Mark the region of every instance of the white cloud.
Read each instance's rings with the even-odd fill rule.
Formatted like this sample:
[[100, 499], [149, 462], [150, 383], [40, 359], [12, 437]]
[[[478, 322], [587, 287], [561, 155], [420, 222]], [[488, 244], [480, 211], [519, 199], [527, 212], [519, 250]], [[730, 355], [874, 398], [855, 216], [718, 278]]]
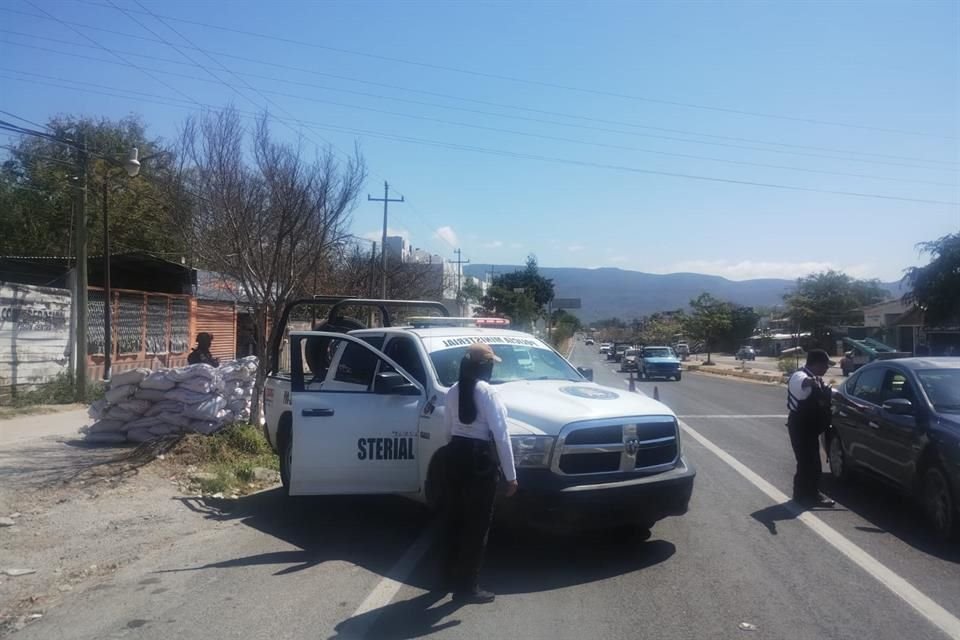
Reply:
[[857, 278], [870, 277], [874, 271], [872, 267], [866, 264], [840, 265], [829, 262], [809, 261], [799, 262], [757, 261], [744, 260], [736, 262], [725, 260], [688, 260], [671, 265], [669, 269], [661, 272], [689, 272], [723, 276], [732, 280], [743, 280], [759, 278], [776, 278], [793, 279], [810, 274], [831, 269], [839, 270]]
[[434, 237], [449, 244], [450, 246], [455, 248], [459, 246], [459, 240], [457, 235], [451, 226], [444, 226], [437, 229], [434, 234]]
[[501, 248], [505, 245], [502, 241], [498, 240], [493, 240], [495, 241], [488, 242], [481, 245], [483, 248], [490, 249], [496, 249]]
[[586, 248], [582, 245], [578, 244], [568, 245], [567, 250], [571, 252], [579, 252], [584, 250]]
[[[411, 236], [410, 232], [405, 229], [393, 228], [388, 227], [387, 232], [387, 236], [402, 236], [409, 244]], [[382, 228], [381, 230], [371, 231], [361, 234], [360, 237], [380, 243], [382, 239]]]

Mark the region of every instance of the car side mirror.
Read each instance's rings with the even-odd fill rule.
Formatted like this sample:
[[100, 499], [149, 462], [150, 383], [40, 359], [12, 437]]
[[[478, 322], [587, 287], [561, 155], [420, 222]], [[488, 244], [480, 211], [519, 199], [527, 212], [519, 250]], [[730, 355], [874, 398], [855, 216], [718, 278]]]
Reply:
[[376, 375], [373, 390], [375, 394], [384, 395], [393, 395], [416, 396], [420, 394], [420, 390], [399, 373], [395, 372], [381, 372]]
[[578, 367], [577, 369], [580, 374], [590, 381], [594, 381], [594, 372], [592, 368], [588, 368]]
[[912, 415], [914, 411], [912, 403], [910, 400], [903, 398], [894, 398], [884, 401], [881, 407], [886, 411], [895, 415]]

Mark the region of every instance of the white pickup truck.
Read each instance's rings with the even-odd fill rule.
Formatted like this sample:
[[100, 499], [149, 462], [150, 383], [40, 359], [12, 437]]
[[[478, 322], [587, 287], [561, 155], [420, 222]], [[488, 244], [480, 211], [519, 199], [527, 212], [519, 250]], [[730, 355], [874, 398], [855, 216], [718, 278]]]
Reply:
[[[525, 523], [550, 530], [623, 525], [650, 528], [659, 518], [686, 513], [696, 473], [682, 455], [677, 418], [668, 407], [644, 395], [593, 384], [590, 370], [578, 370], [548, 345], [527, 334], [500, 328], [478, 327], [476, 320], [444, 318], [420, 319], [404, 326], [338, 331], [294, 331], [289, 333], [289, 367], [281, 372], [279, 352], [265, 386], [265, 434], [280, 456], [282, 481], [289, 495], [348, 494], [401, 494], [434, 507], [442, 505], [444, 450], [447, 440], [443, 417], [446, 392], [457, 379], [461, 359], [469, 343], [486, 341], [502, 360], [494, 369], [492, 382], [506, 405], [519, 485], [516, 497], [501, 501], [498, 515], [520, 517]], [[345, 326], [335, 321], [336, 308], [325, 326]]]

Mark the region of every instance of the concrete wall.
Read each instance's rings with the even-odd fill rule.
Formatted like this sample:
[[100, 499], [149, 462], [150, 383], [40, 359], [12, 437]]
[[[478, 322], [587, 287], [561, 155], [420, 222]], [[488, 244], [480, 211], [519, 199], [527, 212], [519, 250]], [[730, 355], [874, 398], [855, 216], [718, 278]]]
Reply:
[[0, 282], [0, 396], [8, 396], [13, 387], [27, 389], [54, 379], [57, 375], [68, 371], [71, 351], [70, 330], [71, 298], [68, 290]]

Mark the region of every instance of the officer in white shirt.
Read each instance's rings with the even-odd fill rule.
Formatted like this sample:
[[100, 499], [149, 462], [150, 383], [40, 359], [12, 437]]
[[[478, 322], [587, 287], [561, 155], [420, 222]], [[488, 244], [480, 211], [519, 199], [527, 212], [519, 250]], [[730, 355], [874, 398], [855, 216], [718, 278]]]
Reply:
[[787, 407], [789, 411], [787, 425], [791, 443], [796, 458], [797, 468], [793, 484], [793, 500], [805, 507], [831, 507], [835, 503], [819, 493], [818, 482], [822, 470], [820, 452], [820, 436], [830, 425], [831, 420], [830, 407], [832, 390], [823, 382], [822, 377], [833, 364], [825, 350], [816, 349], [808, 352], [806, 366], [792, 374], [788, 382]]
[[479, 603], [492, 602], [495, 595], [478, 587], [478, 580], [493, 514], [497, 488], [501, 472], [506, 482], [506, 496], [512, 496], [517, 490], [516, 470], [506, 422], [507, 412], [494, 387], [489, 384], [495, 363], [501, 361], [488, 344], [478, 343], [470, 346], [461, 362], [459, 380], [447, 393], [444, 414], [449, 438], [446, 461], [446, 489], [448, 524], [447, 538], [448, 552], [447, 570], [454, 601]]

